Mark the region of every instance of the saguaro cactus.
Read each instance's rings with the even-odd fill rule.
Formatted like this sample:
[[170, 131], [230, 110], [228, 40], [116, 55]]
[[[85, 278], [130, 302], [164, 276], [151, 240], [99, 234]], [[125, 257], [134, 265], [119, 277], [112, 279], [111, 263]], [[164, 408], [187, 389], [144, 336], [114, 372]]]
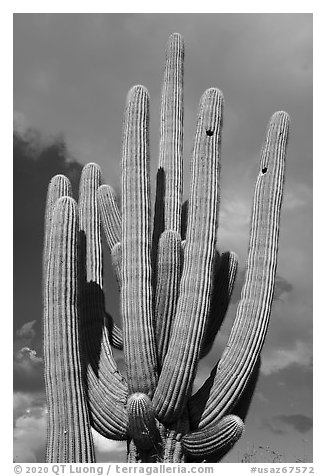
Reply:
[[[199, 360], [208, 353], [227, 311], [237, 270], [237, 258], [234, 252], [220, 253], [217, 239], [220, 185], [220, 151], [224, 98], [216, 87], [206, 90], [200, 101], [191, 165], [191, 187], [189, 201], [182, 206], [183, 74], [184, 46], [180, 34], [174, 34], [169, 38], [162, 91], [161, 136], [154, 219], [152, 227], [149, 163], [149, 94], [143, 86], [134, 86], [128, 94], [124, 122], [122, 157], [122, 206], [120, 211], [112, 188], [102, 184], [101, 169], [95, 164], [87, 164], [82, 171], [78, 204], [71, 197], [69, 180], [61, 175], [53, 178], [49, 186], [46, 213], [43, 268], [44, 278], [44, 346], [47, 401], [49, 410], [47, 448], [47, 462], [95, 461], [90, 426], [107, 438], [128, 441], [128, 462], [219, 461], [242, 435], [245, 418], [258, 375], [260, 356], [270, 318], [276, 268], [279, 230], [289, 118], [285, 112], [276, 112], [271, 118], [262, 150], [253, 203], [246, 277], [232, 330], [224, 352], [202, 387], [192, 396], [192, 389]], [[101, 224], [109, 247], [121, 294], [122, 331], [104, 309]], [[123, 348], [126, 366], [126, 378], [120, 375], [111, 347]]]

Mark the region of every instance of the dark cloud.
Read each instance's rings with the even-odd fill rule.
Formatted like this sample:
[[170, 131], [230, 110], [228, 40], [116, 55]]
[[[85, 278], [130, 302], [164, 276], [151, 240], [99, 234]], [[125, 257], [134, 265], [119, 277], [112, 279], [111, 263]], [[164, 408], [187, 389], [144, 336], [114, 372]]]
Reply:
[[[313, 425], [313, 420], [312, 418], [302, 414], [280, 414], [282, 415], [277, 415], [269, 419], [262, 419], [262, 427], [268, 429], [272, 432], [278, 435], [282, 435], [288, 433], [288, 429], [284, 430], [284, 424], [291, 427], [300, 433], [306, 433], [312, 429]], [[282, 428], [279, 427], [281, 423]]]
[[274, 420], [277, 421], [284, 423], [292, 427], [296, 430], [301, 433], [305, 433], [311, 430], [313, 426], [313, 420], [312, 418], [302, 414], [293, 414], [291, 415], [279, 415], [274, 417]]
[[274, 425], [276, 424], [274, 423], [267, 419], [263, 419], [262, 422], [262, 427], [267, 429], [271, 431], [273, 433], [279, 435], [283, 435], [287, 433], [288, 432]]
[[[45, 140], [39, 132], [33, 129], [22, 130], [17, 126], [14, 133], [13, 146], [13, 201], [14, 213], [13, 244], [14, 258], [13, 262], [14, 282], [14, 330], [20, 329], [18, 337], [33, 337], [34, 332], [41, 336], [42, 295], [41, 284], [41, 270], [43, 239], [43, 221], [48, 183], [54, 174], [63, 173], [69, 177], [76, 192], [82, 166], [71, 158], [62, 136]], [[36, 350], [41, 353], [42, 347], [40, 341], [36, 345]], [[26, 321], [34, 323], [28, 325]]]
[[[284, 278], [276, 274], [275, 283], [274, 293], [273, 300], [276, 301], [281, 300], [282, 296], [287, 293], [290, 293], [293, 289], [293, 285]], [[245, 267], [238, 270], [238, 271], [231, 299], [231, 302], [236, 303], [240, 300], [241, 292], [245, 279], [246, 271]]]

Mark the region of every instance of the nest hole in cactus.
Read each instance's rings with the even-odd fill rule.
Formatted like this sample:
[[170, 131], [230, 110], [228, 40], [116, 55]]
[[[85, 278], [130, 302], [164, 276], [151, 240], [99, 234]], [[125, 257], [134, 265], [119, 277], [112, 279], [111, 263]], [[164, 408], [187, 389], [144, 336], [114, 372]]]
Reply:
[[262, 174], [265, 174], [267, 171], [267, 167], [266, 167], [262, 169]]
[[212, 136], [213, 134], [213, 130], [208, 129], [207, 131], [206, 129], [206, 135], [208, 136]]

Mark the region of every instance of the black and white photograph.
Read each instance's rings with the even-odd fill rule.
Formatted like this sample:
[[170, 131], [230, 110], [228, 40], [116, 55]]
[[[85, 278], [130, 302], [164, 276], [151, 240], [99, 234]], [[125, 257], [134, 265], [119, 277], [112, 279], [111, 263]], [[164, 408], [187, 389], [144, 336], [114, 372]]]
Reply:
[[211, 466], [215, 463], [290, 463], [309, 466], [313, 460], [313, 13], [232, 13], [19, 13], [13, 13], [13, 463], [152, 463]]

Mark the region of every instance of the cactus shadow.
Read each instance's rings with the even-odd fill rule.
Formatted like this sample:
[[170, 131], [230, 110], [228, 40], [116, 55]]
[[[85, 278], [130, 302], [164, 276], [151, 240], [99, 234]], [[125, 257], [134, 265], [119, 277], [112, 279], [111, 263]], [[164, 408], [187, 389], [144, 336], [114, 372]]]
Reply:
[[105, 302], [103, 290], [96, 282], [87, 280], [86, 245], [86, 236], [84, 231], [79, 231], [78, 243], [79, 245], [79, 257], [78, 261], [79, 273], [79, 295], [78, 299], [79, 315], [80, 347], [80, 351], [82, 358], [84, 382], [87, 390], [87, 369], [90, 365], [97, 378], [99, 375], [99, 367], [101, 355], [101, 347], [103, 339], [103, 333], [105, 326]]
[[164, 205], [166, 190], [166, 175], [163, 167], [159, 167], [156, 176], [156, 184], [155, 207], [154, 212], [153, 235], [153, 245], [157, 245], [161, 234], [164, 230], [165, 215], [164, 214]]

